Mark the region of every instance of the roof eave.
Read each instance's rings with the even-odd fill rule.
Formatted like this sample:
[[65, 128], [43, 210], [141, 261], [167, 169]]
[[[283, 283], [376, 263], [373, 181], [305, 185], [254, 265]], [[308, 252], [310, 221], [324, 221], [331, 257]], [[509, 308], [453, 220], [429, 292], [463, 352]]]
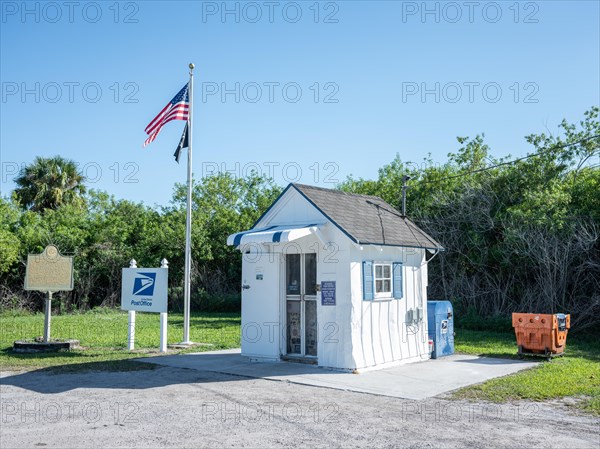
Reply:
[[441, 246], [420, 246], [401, 244], [378, 243], [376, 242], [361, 242], [358, 244], [363, 245], [382, 246], [395, 247], [404, 248], [423, 249], [430, 250], [445, 251], [445, 248]]

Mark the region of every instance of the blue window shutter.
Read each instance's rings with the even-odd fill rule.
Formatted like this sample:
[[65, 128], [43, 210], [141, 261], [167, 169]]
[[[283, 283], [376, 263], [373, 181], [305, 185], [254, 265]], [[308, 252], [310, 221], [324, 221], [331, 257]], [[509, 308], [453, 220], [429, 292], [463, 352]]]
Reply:
[[374, 300], [374, 290], [373, 267], [373, 261], [363, 261], [363, 300]]
[[393, 297], [400, 300], [403, 296], [403, 267], [402, 263], [393, 263]]

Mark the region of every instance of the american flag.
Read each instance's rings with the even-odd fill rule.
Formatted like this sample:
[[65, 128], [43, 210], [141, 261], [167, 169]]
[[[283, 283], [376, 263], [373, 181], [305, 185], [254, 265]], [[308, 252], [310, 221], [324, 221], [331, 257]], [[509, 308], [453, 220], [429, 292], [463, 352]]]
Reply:
[[144, 147], [153, 141], [154, 141], [164, 125], [170, 121], [175, 120], [188, 120], [189, 112], [189, 99], [188, 84], [186, 84], [179, 92], [160, 112], [150, 123], [146, 128], [145, 131], [149, 136], [144, 143]]

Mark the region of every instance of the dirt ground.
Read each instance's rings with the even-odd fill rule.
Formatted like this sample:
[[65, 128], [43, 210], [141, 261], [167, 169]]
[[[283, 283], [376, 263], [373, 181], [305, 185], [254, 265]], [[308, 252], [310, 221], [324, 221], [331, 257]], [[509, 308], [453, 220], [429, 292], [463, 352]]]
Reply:
[[41, 372], [3, 373], [0, 382], [0, 403], [1, 407], [0, 448], [54, 447], [67, 448], [105, 447], [128, 448], [184, 447], [256, 447], [264, 448], [288, 446], [314, 447], [499, 448], [600, 448], [600, 420], [560, 404], [523, 403], [511, 404], [472, 403], [436, 398], [423, 401], [415, 401], [265, 380], [160, 366], [153, 370], [56, 374]]

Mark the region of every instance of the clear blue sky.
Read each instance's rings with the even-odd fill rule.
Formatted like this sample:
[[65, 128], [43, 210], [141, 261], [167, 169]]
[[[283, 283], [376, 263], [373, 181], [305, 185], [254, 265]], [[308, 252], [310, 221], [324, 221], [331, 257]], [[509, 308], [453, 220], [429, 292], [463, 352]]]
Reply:
[[[585, 110], [600, 103], [599, 1], [484, 2], [417, 2], [367, 1], [316, 2], [228, 2], [231, 12], [222, 17], [222, 2], [81, 2], [73, 7], [66, 2], [2, 2], [1, 39], [1, 194], [8, 195], [13, 188], [14, 169], [38, 156], [60, 155], [77, 161], [90, 179], [89, 185], [117, 196], [150, 204], [167, 205], [175, 182], [185, 182], [186, 165], [175, 163], [172, 156], [183, 128], [183, 122], [169, 122], [155, 142], [142, 150], [145, 126], [188, 80], [187, 63], [196, 63], [194, 139], [194, 171], [196, 177], [216, 166], [242, 174], [257, 164], [266, 172], [270, 165], [276, 182], [284, 186], [290, 180], [327, 186], [350, 175], [375, 178], [378, 169], [399, 153], [404, 161], [419, 161], [430, 153], [435, 161], [443, 162], [448, 152], [458, 149], [455, 137], [484, 133], [496, 156], [525, 154], [529, 149], [522, 137], [530, 133], [556, 132], [561, 119], [579, 120]], [[239, 103], [232, 92], [221, 98], [222, 87], [234, 91], [239, 82]], [[295, 103], [298, 85], [303, 92]], [[422, 88], [431, 91], [422, 98]]]

